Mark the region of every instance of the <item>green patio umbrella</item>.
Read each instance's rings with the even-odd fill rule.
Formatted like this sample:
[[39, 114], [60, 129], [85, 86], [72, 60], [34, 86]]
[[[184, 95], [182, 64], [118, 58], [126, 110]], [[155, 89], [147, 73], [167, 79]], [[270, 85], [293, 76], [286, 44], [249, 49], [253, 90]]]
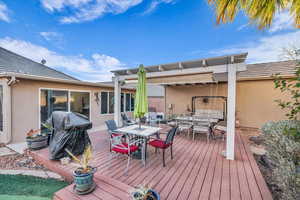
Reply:
[[146, 73], [143, 65], [142, 64], [139, 66], [138, 77], [138, 82], [136, 90], [135, 98], [134, 117], [140, 119], [139, 122], [139, 128], [141, 128], [141, 119], [148, 111], [147, 89], [146, 86]]

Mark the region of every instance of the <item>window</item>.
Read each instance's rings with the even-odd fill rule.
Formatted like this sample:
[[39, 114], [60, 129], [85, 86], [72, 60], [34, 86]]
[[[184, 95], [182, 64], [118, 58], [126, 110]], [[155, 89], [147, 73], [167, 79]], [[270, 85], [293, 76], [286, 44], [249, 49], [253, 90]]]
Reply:
[[130, 105], [131, 101], [131, 95], [132, 94], [128, 93], [126, 95], [126, 111], [130, 111], [131, 109], [131, 103]]
[[70, 92], [71, 102], [71, 109], [70, 107], [71, 112], [76, 112], [84, 115], [89, 118], [90, 110], [90, 94], [87, 92], [72, 92], [74, 91]]
[[[114, 113], [114, 92], [101, 92], [100, 96], [101, 98], [101, 114], [110, 114]], [[134, 98], [132, 94], [130, 93], [121, 93], [120, 98], [121, 98], [120, 102], [120, 106], [121, 112], [124, 112], [133, 111], [134, 107]]]
[[126, 111], [124, 110], [125, 106], [124, 108], [125, 103], [123, 102], [125, 102], [124, 93], [121, 93], [121, 112], [122, 112]]
[[106, 92], [101, 92], [101, 114], [107, 114], [108, 112], [108, 93]]
[[135, 107], [134, 102], [134, 94], [131, 94], [131, 111], [134, 111], [134, 105]]
[[[71, 91], [67, 90], [59, 90], [45, 89], [41, 89], [40, 94], [40, 122], [43, 123], [51, 116], [52, 112], [57, 111], [67, 111], [76, 112], [84, 115], [88, 117], [89, 119], [90, 111], [90, 93], [88, 92]], [[41, 125], [41, 129], [42, 131], [46, 131], [45, 127]]]
[[113, 92], [109, 92], [109, 113], [114, 113], [114, 93]]
[[114, 93], [112, 92], [101, 92], [101, 114], [110, 114], [114, 113]]

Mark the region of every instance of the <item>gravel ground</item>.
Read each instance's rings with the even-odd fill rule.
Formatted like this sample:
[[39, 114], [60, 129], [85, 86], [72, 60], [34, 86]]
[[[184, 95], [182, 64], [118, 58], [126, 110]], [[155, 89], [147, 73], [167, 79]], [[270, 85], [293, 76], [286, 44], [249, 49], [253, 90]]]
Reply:
[[274, 184], [271, 180], [272, 172], [270, 168], [266, 166], [264, 162], [262, 161], [261, 156], [254, 155], [254, 157], [264, 178], [272, 194], [274, 200], [280, 200], [281, 195], [282, 191], [278, 189], [277, 185]]
[[[33, 158], [27, 155], [27, 153], [23, 154], [16, 153], [16, 154], [4, 156], [0, 156], [0, 169], [22, 169], [41, 170], [46, 170], [43, 166], [36, 163]], [[4, 145], [0, 143], [0, 147], [4, 147]]]
[[[272, 194], [274, 200], [280, 200], [281, 192], [278, 188], [271, 180], [272, 172], [271, 170], [264, 162], [262, 158], [262, 156], [253, 154], [255, 159], [262, 174]], [[258, 129], [246, 128], [242, 128], [242, 134], [248, 137], [249, 138], [252, 136], [259, 136], [261, 133], [262, 132]], [[263, 148], [263, 145], [259, 145], [254, 142], [250, 140], [249, 139], [249, 144], [256, 147]]]

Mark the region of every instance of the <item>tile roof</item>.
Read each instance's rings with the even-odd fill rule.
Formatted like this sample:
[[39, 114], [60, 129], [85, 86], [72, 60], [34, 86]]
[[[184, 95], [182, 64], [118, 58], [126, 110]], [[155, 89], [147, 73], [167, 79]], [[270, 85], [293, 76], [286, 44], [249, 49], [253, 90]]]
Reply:
[[10, 72], [29, 75], [46, 77], [60, 79], [73, 80], [77, 80], [78, 82], [78, 79], [56, 70], [39, 63], [31, 60], [22, 56], [0, 47], [0, 73], [5, 73]]
[[[297, 66], [297, 62], [295, 61], [290, 60], [290, 61], [269, 62], [269, 63], [248, 64], [247, 65], [247, 70], [245, 71], [239, 72], [237, 75], [237, 80], [253, 79], [268, 78], [272, 77], [273, 75], [278, 74], [285, 76], [293, 76], [295, 73], [295, 67]], [[213, 75], [215, 80], [220, 82], [227, 81], [227, 74], [225, 73], [221, 73], [219, 74], [215, 74]]]
[[239, 79], [246, 78], [253, 78], [266, 77], [270, 77], [278, 73], [285, 76], [290, 76], [294, 75], [295, 71], [295, 66], [296, 68], [297, 62], [295, 61], [282, 61], [278, 62], [261, 63], [255, 64], [248, 64], [247, 66], [247, 70], [239, 73], [238, 76]]

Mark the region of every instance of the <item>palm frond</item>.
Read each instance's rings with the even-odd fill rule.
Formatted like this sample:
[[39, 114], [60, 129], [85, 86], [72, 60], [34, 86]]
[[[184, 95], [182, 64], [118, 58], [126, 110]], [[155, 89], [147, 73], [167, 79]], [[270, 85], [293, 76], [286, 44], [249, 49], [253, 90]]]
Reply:
[[214, 5], [216, 13], [217, 24], [230, 22], [234, 20], [237, 14], [241, 10], [243, 10], [250, 20], [250, 22], [257, 25], [259, 29], [270, 27], [274, 19], [276, 13], [288, 9], [290, 10], [290, 14], [293, 16], [295, 23], [295, 27], [300, 28], [300, 0], [208, 0], [208, 3]]
[[295, 26], [296, 28], [300, 28], [300, 1], [298, 0], [293, 0], [291, 4], [290, 12], [291, 14], [294, 18], [295, 22]]

